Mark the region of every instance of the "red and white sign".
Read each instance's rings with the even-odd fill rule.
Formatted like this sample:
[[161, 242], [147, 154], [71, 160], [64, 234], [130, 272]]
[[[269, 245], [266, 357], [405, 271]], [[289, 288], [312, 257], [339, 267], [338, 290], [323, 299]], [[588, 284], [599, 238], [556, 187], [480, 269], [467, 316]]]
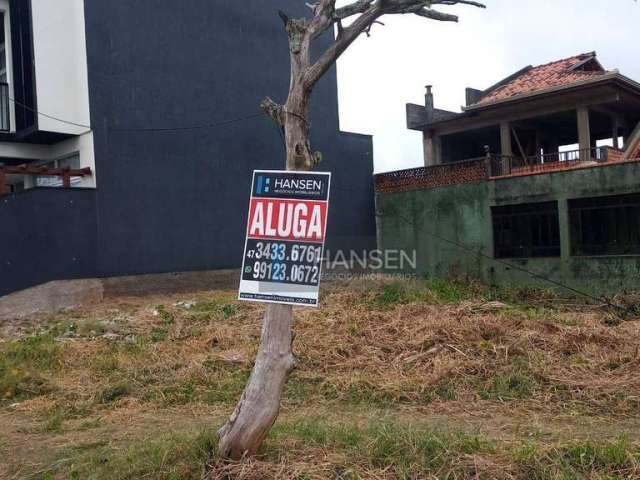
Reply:
[[239, 298], [243, 300], [313, 306], [317, 306], [323, 253], [326, 231], [331, 173], [275, 171], [255, 171], [253, 180]]
[[289, 200], [265, 198], [252, 198], [250, 207], [248, 237], [255, 238], [290, 240], [296, 240], [323, 243], [325, 234], [327, 213], [327, 202], [296, 200]]

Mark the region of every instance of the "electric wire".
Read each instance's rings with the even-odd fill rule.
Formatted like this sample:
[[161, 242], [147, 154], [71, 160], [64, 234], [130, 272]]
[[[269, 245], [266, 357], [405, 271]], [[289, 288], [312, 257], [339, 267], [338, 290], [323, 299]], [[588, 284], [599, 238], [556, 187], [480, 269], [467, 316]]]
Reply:
[[116, 128], [110, 127], [109, 130], [116, 132], [167, 132], [191, 130], [207, 129], [220, 127], [254, 119], [260, 117], [267, 115], [263, 112], [251, 115], [243, 116], [218, 122], [198, 125], [176, 127], [142, 128]]
[[[190, 126], [170, 127], [157, 127], [135, 128], [118, 128], [108, 127], [109, 131], [124, 132], [167, 132], [176, 131], [195, 130], [213, 128], [219, 127], [253, 119], [264, 116], [265, 112], [243, 116], [218, 122]], [[59, 117], [39, 111], [19, 101], [9, 97], [9, 101], [31, 112], [44, 117], [66, 124], [87, 129], [87, 133], [92, 130], [91, 126], [63, 119]]]
[[25, 104], [10, 97], [8, 97], [9, 101], [23, 108], [28, 110], [33, 113], [62, 123], [74, 126], [88, 129], [90, 132], [92, 128], [91, 126], [66, 120], [46, 113], [41, 112]]
[[539, 274], [525, 268], [497, 258], [493, 257], [482, 252], [473, 249], [455, 241], [441, 236], [427, 230], [421, 230], [428, 235], [436, 239], [454, 246], [462, 250], [488, 260], [492, 262], [497, 263], [529, 275], [534, 278], [565, 289], [578, 295], [598, 302], [602, 302], [611, 307], [630, 315], [637, 315], [637, 312], [633, 309], [617, 305], [605, 298], [594, 295], [563, 283], [541, 274]]

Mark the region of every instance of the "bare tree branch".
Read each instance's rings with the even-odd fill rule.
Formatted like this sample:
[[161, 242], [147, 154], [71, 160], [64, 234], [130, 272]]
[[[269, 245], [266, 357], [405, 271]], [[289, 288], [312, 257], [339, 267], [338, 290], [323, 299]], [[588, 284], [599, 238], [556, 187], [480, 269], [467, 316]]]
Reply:
[[[326, 17], [334, 6], [335, 2], [321, 2], [315, 6], [317, 14], [312, 23], [315, 27], [314, 37], [318, 35], [334, 24], [338, 24], [338, 36], [333, 43], [308, 70], [305, 77], [305, 84], [307, 88], [312, 88], [315, 84], [358, 37], [361, 33], [369, 32], [373, 24], [378, 22], [379, 17], [391, 14], [413, 14], [433, 20], [457, 22], [459, 17], [430, 8], [434, 5], [443, 5], [450, 6], [459, 4], [485, 8], [484, 4], [469, 0], [358, 0], [348, 5], [334, 10], [330, 21]], [[358, 15], [350, 26], [344, 27], [341, 21]], [[332, 7], [325, 6], [324, 11], [320, 8], [322, 3], [331, 3]], [[322, 15], [322, 20], [316, 20]]]

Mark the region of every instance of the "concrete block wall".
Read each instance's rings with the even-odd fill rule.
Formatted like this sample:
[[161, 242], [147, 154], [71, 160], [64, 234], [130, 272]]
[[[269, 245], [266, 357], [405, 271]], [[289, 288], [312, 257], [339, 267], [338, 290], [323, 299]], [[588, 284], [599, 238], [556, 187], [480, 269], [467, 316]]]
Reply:
[[[555, 288], [554, 284], [536, 278], [522, 269], [592, 294], [599, 295], [640, 289], [640, 255], [604, 256], [571, 256], [568, 201], [572, 199], [635, 193], [640, 193], [640, 162], [609, 163], [598, 167], [500, 179], [481, 182], [389, 193], [381, 191], [377, 192], [379, 248], [417, 250], [418, 274], [433, 278], [445, 278], [452, 275], [473, 277], [489, 284], [509, 286], [526, 285]], [[495, 206], [542, 202], [558, 201], [561, 244], [561, 257], [493, 260], [493, 232], [491, 208]], [[569, 291], [560, 289], [564, 293], [573, 294]]]

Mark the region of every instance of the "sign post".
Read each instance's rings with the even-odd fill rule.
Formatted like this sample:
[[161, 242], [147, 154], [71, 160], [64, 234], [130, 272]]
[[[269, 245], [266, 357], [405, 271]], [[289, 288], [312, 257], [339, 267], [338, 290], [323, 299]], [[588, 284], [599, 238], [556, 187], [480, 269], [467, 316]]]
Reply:
[[320, 279], [324, 246], [325, 242], [331, 174], [315, 172], [271, 171], [256, 170], [253, 175], [252, 189], [239, 295], [239, 300], [318, 307]]

